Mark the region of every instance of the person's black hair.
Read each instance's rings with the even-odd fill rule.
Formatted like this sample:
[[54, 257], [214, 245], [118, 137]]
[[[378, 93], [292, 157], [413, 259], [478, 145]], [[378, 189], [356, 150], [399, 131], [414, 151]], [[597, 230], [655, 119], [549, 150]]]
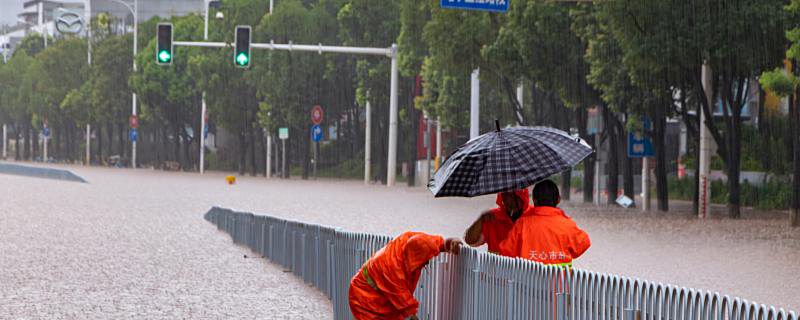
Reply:
[[560, 196], [558, 188], [556, 184], [552, 181], [548, 179], [540, 182], [535, 185], [532, 193], [535, 206], [545, 206], [556, 207], [560, 200]]

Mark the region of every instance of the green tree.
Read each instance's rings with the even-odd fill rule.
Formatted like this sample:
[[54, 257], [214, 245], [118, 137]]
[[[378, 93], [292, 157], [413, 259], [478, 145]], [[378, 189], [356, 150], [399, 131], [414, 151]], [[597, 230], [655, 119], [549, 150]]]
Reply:
[[785, 56], [791, 61], [791, 68], [788, 72], [780, 68], [763, 73], [759, 79], [761, 86], [782, 97], [789, 97], [790, 119], [792, 125], [793, 173], [792, 204], [792, 209], [790, 215], [790, 225], [794, 227], [800, 226], [800, 107], [797, 100], [800, 95], [800, 80], [797, 76], [800, 72], [800, 39], [800, 24], [797, 19], [800, 15], [800, 0], [793, 0], [785, 8], [789, 15], [791, 23], [787, 23], [786, 37], [790, 44]]
[[[703, 113], [707, 116], [707, 124], [719, 148], [719, 154], [725, 163], [729, 184], [729, 214], [733, 219], [740, 216], [740, 188], [739, 184], [742, 118], [741, 111], [748, 100], [748, 83], [757, 75], [780, 64], [783, 40], [779, 37], [785, 21], [781, 0], [759, 1], [739, 0], [731, 2], [699, 1], [680, 3], [633, 0], [605, 1], [601, 6], [607, 16], [611, 30], [624, 52], [623, 61], [628, 69], [634, 84], [646, 91], [645, 102], [647, 112], [653, 120], [655, 137], [664, 137], [664, 120], [673, 108], [676, 90], [695, 95]], [[715, 95], [722, 104], [723, 116], [721, 126], [712, 117], [713, 108], [704, 100], [700, 72], [704, 60], [710, 64], [715, 76]], [[654, 140], [657, 156], [663, 149], [663, 139]], [[658, 182], [659, 200], [665, 196], [666, 189]], [[663, 175], [662, 162], [657, 162], [656, 175]]]

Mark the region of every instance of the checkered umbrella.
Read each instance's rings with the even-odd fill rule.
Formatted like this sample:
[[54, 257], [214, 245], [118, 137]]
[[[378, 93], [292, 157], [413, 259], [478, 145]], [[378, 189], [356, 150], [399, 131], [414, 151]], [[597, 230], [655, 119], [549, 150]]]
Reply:
[[514, 127], [484, 134], [468, 142], [457, 149], [438, 170], [428, 184], [429, 190], [437, 197], [456, 196], [471, 197], [525, 188], [547, 178], [552, 175], [570, 169], [594, 151], [583, 139], [573, 137], [560, 130], [544, 127]]

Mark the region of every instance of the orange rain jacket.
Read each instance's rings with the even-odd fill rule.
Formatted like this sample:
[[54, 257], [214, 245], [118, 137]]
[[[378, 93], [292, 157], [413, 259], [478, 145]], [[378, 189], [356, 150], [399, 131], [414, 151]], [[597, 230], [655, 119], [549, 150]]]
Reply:
[[[514, 223], [507, 213], [507, 209], [502, 200], [502, 196], [498, 192], [496, 202], [498, 207], [490, 210], [489, 212], [495, 218], [491, 220], [483, 221], [481, 226], [481, 230], [484, 242], [487, 244], [489, 252], [496, 253], [500, 252], [500, 244], [506, 237], [508, 233], [512, 228]], [[523, 205], [521, 209], [522, 211], [520, 217], [527, 215], [531, 207], [529, 193], [527, 188], [514, 191], [515, 195], [522, 200]]]
[[554, 207], [541, 206], [532, 208], [532, 214], [525, 215], [517, 220], [507, 237], [500, 245], [500, 254], [507, 256], [525, 258], [546, 264], [571, 265], [572, 260], [582, 255], [591, 245], [588, 234], [579, 228], [572, 219], [565, 214], [561, 209]]
[[354, 317], [359, 320], [370, 319], [405, 319], [417, 313], [419, 303], [413, 296], [423, 267], [427, 264], [430, 259], [438, 255], [444, 247], [444, 239], [440, 236], [436, 236], [418, 232], [405, 232], [391, 241], [371, 257], [351, 280], [349, 291], [349, 304]]

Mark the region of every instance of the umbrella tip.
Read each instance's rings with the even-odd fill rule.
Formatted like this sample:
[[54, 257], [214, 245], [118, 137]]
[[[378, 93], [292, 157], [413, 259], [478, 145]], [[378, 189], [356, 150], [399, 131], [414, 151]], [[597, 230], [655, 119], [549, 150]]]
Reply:
[[501, 132], [501, 130], [500, 123], [498, 119], [495, 119], [496, 130], [497, 132]]

